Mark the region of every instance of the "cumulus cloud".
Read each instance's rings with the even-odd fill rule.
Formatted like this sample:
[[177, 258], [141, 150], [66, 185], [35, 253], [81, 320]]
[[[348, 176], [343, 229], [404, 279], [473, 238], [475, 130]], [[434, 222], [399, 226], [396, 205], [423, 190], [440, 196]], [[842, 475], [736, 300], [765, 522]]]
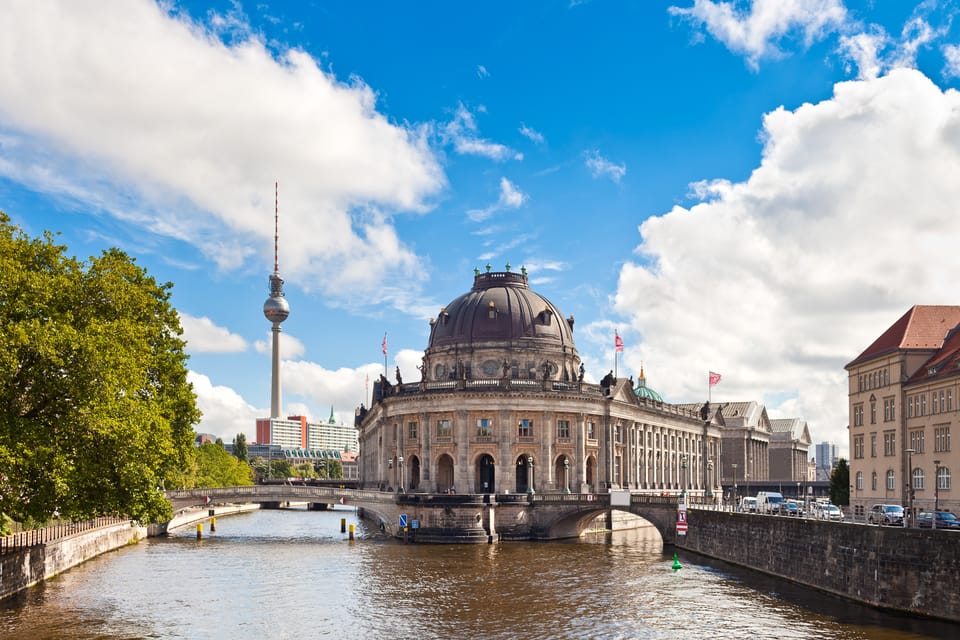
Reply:
[[184, 338], [187, 342], [187, 350], [192, 353], [230, 353], [246, 351], [247, 343], [241, 336], [232, 333], [226, 328], [215, 325], [207, 316], [198, 318], [180, 311], [180, 318], [181, 326], [184, 332]]
[[544, 144], [545, 140], [544, 136], [539, 132], [532, 128], [522, 123], [519, 131], [522, 135], [536, 144], [540, 145]]
[[618, 184], [626, 172], [626, 165], [622, 163], [618, 165], [600, 155], [599, 151], [594, 150], [585, 152], [585, 163], [594, 178], [604, 177], [608, 177]]
[[485, 221], [496, 212], [506, 208], [518, 208], [522, 206], [526, 203], [528, 196], [517, 188], [516, 185], [511, 182], [506, 178], [502, 177], [500, 183], [500, 193], [497, 202], [483, 209], [468, 210], [467, 214], [470, 219], [475, 222]]
[[208, 376], [190, 370], [187, 377], [195, 393], [198, 407], [202, 413], [201, 423], [197, 428], [197, 432], [210, 433], [221, 438], [226, 442], [230, 442], [239, 433], [246, 433], [248, 442], [255, 440], [255, 418], [269, 415], [269, 409], [258, 409], [248, 403], [235, 391], [228, 387], [214, 385]]
[[207, 26], [150, 0], [107, 0], [90, 5], [75, 3], [15, 3], [4, 10], [8, 28], [0, 42], [0, 158], [0, 176], [20, 181], [36, 190], [95, 207], [141, 230], [192, 243], [223, 270], [237, 269], [258, 254], [265, 258], [272, 250], [273, 181], [280, 180], [282, 262], [308, 287], [358, 300], [357, 291], [377, 289], [392, 278], [410, 285], [420, 276], [420, 258], [397, 238], [389, 216], [402, 211], [422, 212], [445, 185], [445, 177], [427, 142], [427, 127], [396, 125], [378, 112], [376, 94], [357, 77], [342, 82], [301, 49], [276, 53], [244, 28], [242, 13], [218, 16]]
[[[286, 332], [280, 333], [280, 354], [282, 360], [291, 360], [299, 358], [304, 355], [306, 350], [304, 344], [297, 338]], [[259, 353], [272, 355], [272, 331], [268, 331], [264, 340], [259, 340], [254, 343], [254, 349]]]
[[[451, 144], [456, 152], [463, 155], [478, 155], [497, 161], [504, 161], [510, 159], [523, 160], [523, 154], [514, 151], [505, 145], [488, 140], [479, 136], [478, 129], [474, 115], [464, 104], [460, 103], [457, 108], [453, 118], [442, 127], [442, 138], [444, 142]], [[479, 111], [485, 111], [481, 107]]]
[[719, 182], [712, 199], [687, 208], [678, 206], [641, 224], [637, 259], [622, 267], [614, 304], [643, 339], [625, 355], [635, 370], [643, 359], [651, 385], [669, 398], [691, 399], [705, 394], [707, 370], [723, 373], [721, 386], [714, 388], [714, 400], [764, 399], [775, 416], [782, 410], [808, 420], [814, 438], [847, 445], [846, 375], [843, 368], [913, 304], [953, 304], [957, 298], [952, 275], [960, 268], [960, 256], [953, 245], [960, 229], [955, 203], [960, 201], [960, 184], [954, 178], [960, 171], [960, 93], [941, 90], [920, 72], [901, 68], [877, 79], [836, 84], [832, 99], [791, 110], [780, 108], [764, 116], [762, 161], [746, 182]]
[[800, 36], [805, 47], [809, 46], [844, 24], [847, 18], [847, 13], [842, 0], [752, 0], [747, 9], [738, 9], [734, 2], [715, 2], [711, 0], [695, 0], [694, 6], [685, 8], [673, 6], [667, 10], [673, 15], [681, 17], [698, 27], [702, 26], [714, 37], [735, 53], [745, 56], [749, 66], [756, 69], [760, 60], [766, 58], [776, 58], [783, 54], [777, 43], [789, 37]]

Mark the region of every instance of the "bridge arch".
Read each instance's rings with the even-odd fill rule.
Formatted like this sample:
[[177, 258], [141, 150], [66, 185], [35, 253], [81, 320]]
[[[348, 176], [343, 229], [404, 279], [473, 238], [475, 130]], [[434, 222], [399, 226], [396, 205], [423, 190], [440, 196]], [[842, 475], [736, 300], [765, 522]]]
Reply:
[[[552, 519], [542, 523], [538, 537], [546, 539], [567, 539], [580, 537], [592, 521], [599, 516], [611, 510], [608, 504], [599, 506], [573, 509], [557, 515]], [[656, 507], [646, 509], [631, 505], [631, 507], [619, 507], [612, 510], [633, 514], [641, 518], [657, 529], [664, 544], [672, 543], [675, 538], [675, 511]]]

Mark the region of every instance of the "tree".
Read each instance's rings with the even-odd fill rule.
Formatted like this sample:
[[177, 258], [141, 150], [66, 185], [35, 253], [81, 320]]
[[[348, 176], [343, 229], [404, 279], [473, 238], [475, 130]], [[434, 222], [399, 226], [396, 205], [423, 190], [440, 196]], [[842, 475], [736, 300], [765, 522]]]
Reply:
[[121, 250], [110, 249], [84, 263], [66, 255], [66, 247], [56, 244], [52, 232], [31, 240], [0, 211], [0, 371], [0, 510], [19, 520], [44, 521], [57, 509], [63, 517], [77, 519], [107, 514], [126, 515], [143, 522], [168, 518], [172, 509], [160, 490], [188, 465], [194, 436], [192, 425], [200, 420], [192, 388], [186, 379], [186, 358], [178, 314], [170, 305], [171, 283], [160, 285]]
[[241, 432], [236, 435], [233, 441], [233, 455], [242, 462], [248, 462], [248, 451], [245, 434]]
[[849, 483], [849, 467], [845, 458], [840, 458], [830, 477], [830, 497], [833, 504], [840, 505], [849, 505], [850, 486]]
[[253, 470], [248, 464], [237, 459], [228, 453], [223, 446], [215, 443], [205, 443], [198, 448], [196, 453], [197, 461], [197, 471], [195, 487], [204, 488], [234, 486], [243, 486], [253, 484]]

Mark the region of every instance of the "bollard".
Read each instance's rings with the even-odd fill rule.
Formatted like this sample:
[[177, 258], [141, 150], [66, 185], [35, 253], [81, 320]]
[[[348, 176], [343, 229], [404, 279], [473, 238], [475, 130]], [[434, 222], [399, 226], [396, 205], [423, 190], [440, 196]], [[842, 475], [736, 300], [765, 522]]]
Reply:
[[355, 525], [350, 523], [349, 528], [349, 539], [350, 541], [354, 541], [355, 535]]
[[216, 518], [211, 516], [210, 521], [210, 532], [212, 533], [216, 532]]
[[346, 518], [341, 518], [340, 521], [340, 530], [343, 534], [346, 530]]
[[201, 523], [197, 523], [196, 536], [197, 540], [202, 540], [203, 532], [202, 534], [203, 524]]

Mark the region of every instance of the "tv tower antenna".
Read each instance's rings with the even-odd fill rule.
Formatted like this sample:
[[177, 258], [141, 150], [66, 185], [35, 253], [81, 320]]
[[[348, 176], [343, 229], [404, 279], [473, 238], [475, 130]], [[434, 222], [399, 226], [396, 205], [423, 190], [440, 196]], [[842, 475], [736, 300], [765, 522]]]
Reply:
[[283, 291], [283, 280], [279, 275], [278, 257], [278, 182], [275, 182], [275, 230], [274, 243], [275, 255], [274, 270], [269, 279], [270, 295], [263, 305], [263, 312], [265, 316], [272, 324], [272, 369], [271, 392], [271, 419], [280, 418], [282, 410], [281, 401], [280, 351], [280, 337], [281, 329], [280, 325], [289, 315], [290, 308]]

